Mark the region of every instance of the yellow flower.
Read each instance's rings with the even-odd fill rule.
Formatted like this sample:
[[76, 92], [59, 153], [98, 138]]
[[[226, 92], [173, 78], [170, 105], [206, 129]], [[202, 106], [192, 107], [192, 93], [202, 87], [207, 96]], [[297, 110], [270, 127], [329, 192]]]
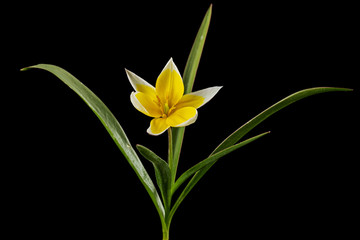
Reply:
[[147, 131], [150, 135], [159, 135], [165, 131], [170, 127], [182, 127], [187, 126], [195, 122], [198, 114], [197, 109], [202, 106], [214, 97], [221, 87], [211, 87], [184, 95], [184, 85], [180, 74], [171, 57], [157, 79], [155, 87], [150, 84], [132, 72], [125, 69], [129, 80], [135, 91], [131, 93], [130, 100], [135, 108], [144, 114], [153, 118]]

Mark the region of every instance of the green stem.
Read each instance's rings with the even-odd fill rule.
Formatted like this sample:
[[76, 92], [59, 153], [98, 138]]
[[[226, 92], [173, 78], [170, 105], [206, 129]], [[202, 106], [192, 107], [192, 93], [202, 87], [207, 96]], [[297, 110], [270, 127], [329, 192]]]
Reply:
[[169, 229], [165, 228], [163, 228], [163, 240], [169, 240]]
[[[173, 145], [173, 137], [172, 130], [170, 127], [168, 130], [168, 143], [169, 141], [168, 150], [168, 162], [170, 170], [171, 176], [171, 189], [173, 184], [174, 186], [176, 176], [178, 159], [174, 158]], [[168, 240], [169, 238], [169, 231], [171, 220], [170, 216], [171, 208], [171, 200], [172, 196], [170, 192], [170, 197], [166, 200], [168, 201], [166, 205], [165, 212], [165, 221], [162, 227], [163, 229], [163, 240]]]
[[177, 168], [177, 164], [174, 158], [173, 151], [173, 141], [172, 130], [170, 127], [168, 130], [168, 139], [169, 143], [168, 156], [168, 162], [171, 173], [171, 183], [174, 184], [176, 175]]
[[[175, 168], [177, 173], [177, 166], [179, 161], [182, 144], [184, 135], [185, 127], [179, 127], [177, 128], [172, 128], [172, 138], [173, 144], [172, 144], [173, 154], [174, 170]], [[175, 182], [176, 176], [175, 174], [173, 177], [173, 182]]]

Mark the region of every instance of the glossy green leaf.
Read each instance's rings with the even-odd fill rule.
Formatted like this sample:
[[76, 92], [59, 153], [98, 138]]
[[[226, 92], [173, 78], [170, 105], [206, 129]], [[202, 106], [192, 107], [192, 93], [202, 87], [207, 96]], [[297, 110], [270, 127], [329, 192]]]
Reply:
[[212, 12], [212, 6], [211, 4], [202, 22], [197, 34], [190, 53], [185, 67], [183, 75], [184, 87], [184, 93], [186, 94], [191, 92], [192, 90], [196, 74], [199, 64], [202, 53], [206, 38], [210, 23], [211, 16]]
[[161, 158], [152, 151], [149, 149], [141, 145], [136, 145], [137, 148], [141, 154], [143, 156], [153, 164], [155, 171], [156, 178], [160, 191], [161, 191], [165, 207], [165, 209], [169, 209], [170, 208], [171, 196], [171, 174], [170, 169], [167, 163]]
[[214, 150], [212, 154], [222, 150], [231, 146], [237, 142], [246, 134], [260, 123], [269, 117], [273, 114], [287, 106], [302, 99], [313, 95], [327, 92], [342, 91], [352, 91], [351, 89], [343, 88], [319, 87], [315, 88], [305, 89], [297, 92], [285, 98], [271, 106], [253, 118], [238, 129], [227, 138]]
[[266, 132], [264, 133], [256, 136], [246, 140], [227, 148], [212, 155], [197, 164], [189, 169], [180, 176], [173, 187], [172, 192], [173, 193], [190, 177], [198, 171], [203, 168], [209, 165], [214, 163], [222, 157], [258, 139], [271, 132]]
[[200, 179], [204, 175], [199, 176], [196, 172], [200, 171], [202, 169], [211, 167], [214, 164], [222, 157], [248, 144], [262, 137], [271, 132], [266, 132], [246, 140], [221, 151], [217, 152], [217, 153], [210, 156], [206, 159], [197, 164], [182, 174], [176, 182], [172, 190], [172, 195], [177, 189], [177, 188], [195, 173], [196, 173], [194, 177], [190, 181], [181, 194], [178, 198], [171, 210], [170, 215], [170, 219], [172, 218], [177, 209], [185, 198]]
[[129, 163], [144, 186], [153, 201], [162, 221], [164, 221], [165, 215], [164, 208], [155, 186], [151, 179], [130, 143], [126, 135], [121, 126], [110, 110], [107, 107], [93, 92], [67, 71], [57, 66], [45, 64], [40, 64], [22, 69], [22, 71], [32, 68], [41, 69], [48, 71], [56, 76], [80, 96], [100, 120], [114, 141]]
[[[316, 88], [306, 89], [295, 93], [285, 98], [267, 109], [252, 119], [237, 130], [231, 135], [221, 144], [214, 150], [210, 157], [226, 149], [230, 148], [234, 144], [240, 140], [243, 136], [260, 123], [267, 118], [278, 111], [287, 106], [293, 103], [306, 97], [321, 93], [335, 91], [352, 91], [351, 89], [341, 88], [335, 88], [322, 87]], [[189, 182], [179, 197], [179, 200], [175, 204], [172, 211], [171, 216], [172, 216], [179, 205], [184, 199], [196, 184], [217, 161], [206, 165], [197, 172], [196, 173]]]
[[[199, 64], [205, 42], [210, 23], [211, 16], [212, 12], [212, 4], [207, 11], [198, 31], [186, 64], [183, 75], [184, 89], [184, 93], [190, 93], [192, 90], [196, 74]], [[173, 157], [172, 166], [170, 166], [172, 173], [172, 181], [175, 181], [177, 167], [180, 155], [181, 148], [184, 135], [185, 127], [181, 127], [177, 128], [172, 128], [173, 148]]]

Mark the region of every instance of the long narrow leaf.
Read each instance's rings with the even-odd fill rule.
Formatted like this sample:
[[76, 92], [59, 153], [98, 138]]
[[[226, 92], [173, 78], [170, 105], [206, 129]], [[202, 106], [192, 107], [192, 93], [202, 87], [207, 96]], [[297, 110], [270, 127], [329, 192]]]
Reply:
[[214, 150], [212, 154], [218, 152], [231, 146], [237, 142], [246, 134], [260, 123], [269, 117], [273, 114], [287, 106], [302, 99], [316, 94], [328, 92], [339, 91], [352, 91], [352, 89], [341, 88], [321, 87], [316, 88], [312, 88], [299, 91], [283, 99], [262, 112], [253, 118], [238, 129], [227, 138]]
[[165, 209], [169, 209], [170, 207], [171, 195], [171, 174], [170, 169], [167, 163], [161, 158], [149, 149], [141, 145], [136, 145], [137, 148], [141, 154], [143, 156], [153, 164], [158, 185], [162, 194], [165, 207]]
[[[199, 64], [206, 38], [209, 27], [212, 11], [212, 4], [207, 11], [199, 29], [194, 42], [186, 64], [183, 75], [184, 89], [184, 93], [191, 93], [192, 89]], [[172, 128], [173, 150], [173, 166], [170, 166], [172, 172], [173, 180], [174, 181], [176, 176], [175, 175], [180, 155], [181, 148], [184, 135], [185, 127], [178, 128]]]
[[230, 147], [218, 152], [217, 153], [210, 156], [189, 169], [180, 176], [173, 187], [172, 192], [173, 193], [190, 177], [198, 171], [203, 168], [209, 165], [214, 163], [222, 157], [258, 139], [271, 132], [266, 132], [261, 134], [254, 137], [248, 139]]
[[[323, 87], [319, 88], [315, 88], [307, 89], [297, 92], [293, 94], [273, 105], [252, 119], [241, 127], [231, 135], [221, 144], [216, 148], [210, 156], [230, 147], [238, 141], [247, 133], [253, 128], [270, 116], [281, 109], [297, 101], [306, 97], [321, 93], [335, 91], [352, 91], [352, 89], [340, 88], [334, 88]], [[192, 178], [184, 189], [179, 198], [181, 201], [175, 203], [173, 208], [174, 212], [178, 206], [184, 199], [193, 188], [196, 184], [216, 162], [216, 161], [212, 163], [205, 166], [198, 171]], [[172, 210], [171, 218], [174, 213]]]
[[189, 193], [196, 184], [201, 178], [203, 175], [199, 176], [198, 173], [201, 172], [201, 169], [208, 169], [217, 162], [218, 159], [222, 157], [241, 147], [242, 147], [251, 142], [256, 140], [265, 135], [269, 133], [270, 132], [266, 132], [264, 133], [256, 136], [252, 138], [246, 140], [240, 143], [223, 150], [213, 155], [209, 156], [209, 157], [198, 164], [191, 168], [180, 177], [174, 186], [172, 192], [175, 192], [178, 187], [193, 174], [197, 169], [197, 172], [187, 185], [181, 194], [178, 198], [171, 210], [170, 215], [170, 219], [171, 219], [181, 203]]
[[210, 23], [211, 16], [212, 12], [212, 5], [210, 5], [209, 9], [208, 9], [200, 27], [197, 34], [187, 61], [184, 71], [183, 75], [184, 87], [184, 93], [190, 93], [192, 90], [196, 74], [202, 53], [206, 38]]
[[22, 69], [22, 71], [32, 68], [42, 69], [48, 71], [56, 76], [61, 80], [81, 97], [92, 110], [100, 120], [114, 141], [129, 163], [144, 186], [153, 201], [162, 221], [164, 221], [165, 214], [163, 205], [156, 189], [151, 179], [130, 143], [126, 135], [121, 126], [109, 109], [106, 106], [93, 92], [67, 71], [57, 66], [45, 64], [40, 64]]

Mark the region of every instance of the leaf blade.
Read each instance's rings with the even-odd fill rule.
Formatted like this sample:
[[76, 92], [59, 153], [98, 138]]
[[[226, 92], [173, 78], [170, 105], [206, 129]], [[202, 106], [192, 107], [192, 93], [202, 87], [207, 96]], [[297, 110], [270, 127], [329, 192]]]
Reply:
[[[223, 143], [218, 146], [210, 155], [211, 156], [220, 152], [230, 147], [238, 141], [247, 133], [256, 126], [270, 116], [283, 108], [293, 103], [306, 97], [321, 93], [335, 91], [352, 91], [352, 89], [342, 88], [337, 88], [321, 87], [319, 88], [312, 88], [299, 91], [281, 100], [262, 112], [246, 123], [226, 139], [225, 139]], [[196, 184], [216, 162], [208, 164], [199, 170], [192, 178], [179, 197], [180, 198], [179, 203], [176, 202], [171, 213], [173, 215], [179, 205], [184, 199]], [[230, 138], [232, 140], [227, 140]]]
[[182, 174], [178, 179], [173, 187], [172, 192], [173, 193], [180, 187], [182, 183], [184, 183], [187, 179], [200, 170], [205, 167], [211, 164], [213, 164], [222, 157], [246, 145], [264, 136], [271, 132], [266, 132], [253, 137], [248, 139], [237, 144], [227, 148], [212, 155], [195, 165]]
[[[252, 142], [264, 136], [271, 132], [266, 132], [253, 137], [248, 139], [236, 145], [230, 147], [215, 154], [210, 156], [202, 162], [202, 166], [194, 166], [194, 169], [188, 169], [191, 171], [190, 173], [197, 168], [200, 168], [189, 182], [180, 195], [174, 204], [171, 210], [170, 214], [170, 218], [172, 218], [177, 209], [180, 205], [181, 203], [190, 192], [197, 183], [203, 176], [207, 171], [212, 166], [222, 157], [238, 149], [239, 148], [244, 146], [251, 142]], [[178, 180], [179, 184], [186, 180], [188, 176], [185, 175], [186, 179], [181, 179], [181, 176]], [[201, 169], [206, 169], [206, 171], [202, 172]], [[174, 185], [174, 191], [176, 190], [175, 187], [180, 187]]]
[[165, 209], [169, 209], [170, 208], [171, 196], [171, 172], [168, 164], [161, 158], [152, 151], [149, 149], [141, 145], [136, 145], [137, 148], [141, 154], [143, 156], [152, 163], [155, 169], [155, 172], [158, 185], [162, 194], [165, 207]]
[[194, 42], [187, 61], [184, 71], [183, 75], [184, 87], [184, 93], [186, 94], [191, 92], [192, 90], [196, 74], [202, 53], [206, 38], [210, 23], [210, 21], [212, 13], [212, 6], [211, 4], [205, 15], [199, 29]]
[[352, 89], [343, 88], [321, 87], [311, 88], [302, 90], [290, 95], [287, 97], [274, 104], [259, 114], [243, 125], [230, 135], [214, 150], [212, 154], [213, 154], [235, 144], [237, 142], [246, 134], [255, 127], [273, 114], [284, 108], [289, 105], [298, 101], [304, 98], [314, 95], [327, 92], [340, 91], [352, 91]]
[[45, 70], [53, 74], [57, 77], [81, 97], [99, 119], [106, 129], [135, 172], [150, 196], [157, 210], [162, 221], [164, 220], [165, 215], [164, 208], [155, 186], [130, 143], [120, 124], [112, 113], [107, 107], [93, 92], [67, 71], [57, 66], [48, 64], [40, 64], [21, 69], [21, 71], [27, 70], [32, 68]]
[[[191, 92], [202, 53], [206, 38], [210, 23], [212, 12], [212, 4], [211, 4], [204, 17], [196, 36], [185, 67], [183, 75], [184, 89], [184, 94]], [[173, 172], [173, 180], [174, 182], [176, 177], [175, 175], [180, 156], [180, 153], [182, 145], [185, 129], [185, 127], [180, 127], [178, 128], [172, 128], [173, 154], [173, 166], [170, 166]]]

